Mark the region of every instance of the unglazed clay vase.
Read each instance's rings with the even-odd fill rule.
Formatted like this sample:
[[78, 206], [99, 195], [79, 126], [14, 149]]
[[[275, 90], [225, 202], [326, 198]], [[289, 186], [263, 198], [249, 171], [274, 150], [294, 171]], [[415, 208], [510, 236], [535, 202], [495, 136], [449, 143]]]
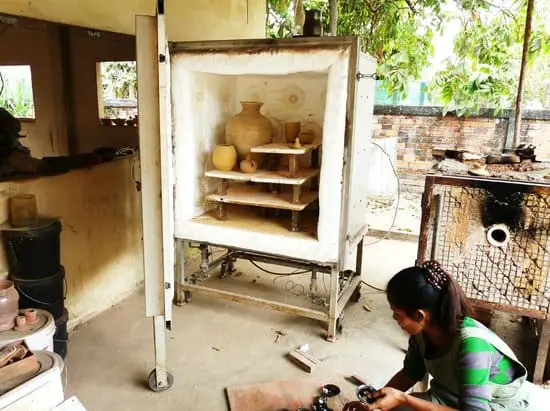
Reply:
[[244, 161], [243, 159], [240, 163], [240, 170], [245, 173], [254, 173], [257, 169], [257, 163], [249, 154]]
[[213, 152], [212, 159], [213, 164], [216, 169], [222, 171], [231, 171], [235, 166], [237, 162], [237, 152], [234, 146], [229, 144], [221, 144], [216, 146]]
[[8, 280], [0, 280], [0, 331], [11, 330], [15, 324], [15, 319], [18, 315], [18, 310], [19, 294], [15, 288], [14, 283]]
[[[237, 151], [239, 160], [244, 160], [250, 153], [250, 148], [267, 144], [272, 142], [272, 125], [269, 119], [261, 114], [260, 110], [263, 104], [263, 102], [241, 101], [242, 109], [240, 113], [228, 120], [226, 124], [226, 139], [228, 144], [234, 145]], [[259, 157], [253, 156], [258, 161]]]
[[300, 132], [301, 128], [301, 126], [300, 122], [288, 122], [283, 125], [285, 138], [288, 143], [293, 143]]

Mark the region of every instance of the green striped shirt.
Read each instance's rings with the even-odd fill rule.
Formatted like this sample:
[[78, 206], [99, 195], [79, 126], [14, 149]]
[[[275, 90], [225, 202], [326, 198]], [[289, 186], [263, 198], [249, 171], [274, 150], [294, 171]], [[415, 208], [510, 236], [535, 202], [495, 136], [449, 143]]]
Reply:
[[[456, 356], [459, 388], [459, 404], [460, 410], [475, 411], [490, 411], [489, 403], [491, 399], [491, 390], [488, 384], [490, 382], [495, 384], [504, 385], [511, 383], [520, 371], [515, 369], [514, 363], [500, 352], [492, 345], [481, 338], [469, 337], [461, 339], [455, 352], [448, 354]], [[415, 381], [420, 381], [428, 371], [425, 359], [430, 359], [428, 351], [423, 355], [414, 337], [409, 339], [409, 348], [404, 363], [404, 372]], [[461, 329], [468, 327], [486, 327], [471, 318], [466, 317], [461, 324]]]

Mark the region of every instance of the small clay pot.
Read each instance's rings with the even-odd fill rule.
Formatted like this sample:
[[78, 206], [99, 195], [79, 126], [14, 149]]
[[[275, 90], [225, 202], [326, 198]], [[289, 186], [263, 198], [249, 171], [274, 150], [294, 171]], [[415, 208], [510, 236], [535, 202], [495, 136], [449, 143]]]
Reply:
[[18, 310], [19, 294], [15, 288], [14, 283], [8, 280], [0, 280], [0, 331], [4, 331], [12, 329], [15, 324], [15, 319], [18, 315]]
[[229, 144], [221, 144], [216, 146], [213, 152], [212, 159], [213, 164], [216, 169], [220, 171], [231, 171], [235, 166], [237, 162], [237, 152], [234, 146]]
[[251, 156], [247, 156], [246, 159], [242, 160], [240, 163], [240, 170], [245, 173], [254, 173], [257, 169], [257, 163]]
[[283, 127], [284, 129], [284, 133], [286, 141], [290, 143], [295, 141], [296, 138], [300, 132], [301, 126], [300, 122], [286, 122], [288, 123], [284, 123]]
[[298, 134], [298, 136], [297, 136], [302, 144], [310, 144], [314, 141], [315, 137], [315, 134], [311, 131], [303, 131]]

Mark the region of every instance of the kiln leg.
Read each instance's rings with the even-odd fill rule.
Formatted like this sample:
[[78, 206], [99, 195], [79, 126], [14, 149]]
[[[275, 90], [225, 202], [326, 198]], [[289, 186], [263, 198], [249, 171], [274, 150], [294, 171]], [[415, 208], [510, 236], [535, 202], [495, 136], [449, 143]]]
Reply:
[[176, 240], [175, 249], [175, 284], [174, 303], [178, 306], [183, 306], [186, 302], [185, 292], [183, 291], [181, 286], [184, 284], [185, 278], [185, 247], [184, 242], [180, 240]]
[[317, 270], [316, 268], [312, 268], [311, 273], [310, 292], [313, 298], [317, 296], [318, 288]]
[[166, 337], [165, 333], [166, 329], [165, 319], [163, 315], [153, 317], [154, 327], [155, 364], [155, 368], [151, 372], [148, 377], [149, 388], [156, 392], [167, 390], [172, 386], [174, 380], [173, 375], [167, 371], [166, 362]]
[[543, 382], [545, 369], [548, 353], [550, 346], [550, 320], [544, 320], [540, 336], [535, 367], [533, 378], [533, 382], [536, 384], [540, 384]]
[[326, 337], [327, 341], [333, 342], [336, 340], [337, 324], [337, 320], [338, 306], [337, 308], [339, 289], [339, 272], [336, 267], [332, 267], [330, 277], [330, 290], [328, 327], [327, 335]]

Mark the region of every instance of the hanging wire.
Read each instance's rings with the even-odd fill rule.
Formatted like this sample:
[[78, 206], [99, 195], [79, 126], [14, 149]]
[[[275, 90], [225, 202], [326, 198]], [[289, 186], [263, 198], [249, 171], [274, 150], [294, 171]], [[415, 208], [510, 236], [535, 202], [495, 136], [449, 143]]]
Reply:
[[393, 228], [394, 228], [399, 208], [400, 201], [401, 197], [401, 182], [396, 168], [391, 158], [391, 157], [385, 149], [377, 143], [372, 141], [371, 144], [372, 144], [379, 148], [388, 159], [392, 168], [392, 169], [397, 181], [397, 201], [396, 199], [395, 209], [391, 224], [384, 236], [372, 242], [364, 244], [367, 246], [373, 245], [378, 243], [388, 238], [391, 233]]

